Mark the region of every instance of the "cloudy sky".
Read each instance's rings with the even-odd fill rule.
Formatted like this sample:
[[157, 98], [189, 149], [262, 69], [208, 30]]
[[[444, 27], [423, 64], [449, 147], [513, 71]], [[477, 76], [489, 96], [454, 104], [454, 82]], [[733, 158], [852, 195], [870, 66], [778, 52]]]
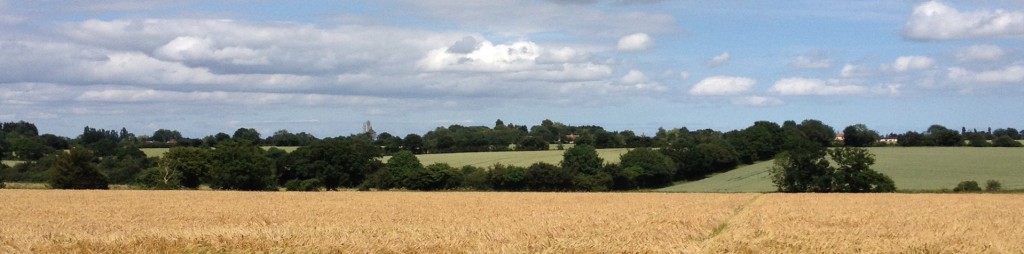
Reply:
[[175, 129], [193, 138], [249, 126], [267, 134], [280, 129], [309, 132], [321, 137], [361, 132], [361, 123], [369, 119], [377, 130], [396, 134], [419, 133], [450, 124], [490, 126], [499, 117], [507, 123], [534, 125], [546, 118], [574, 125], [600, 125], [615, 130], [629, 129], [649, 134], [659, 127], [713, 128], [719, 130], [743, 128], [758, 120], [820, 119], [837, 128], [861, 122], [884, 133], [926, 129], [933, 122], [953, 128], [1024, 127], [1024, 2], [1013, 0], [934, 1], [801, 1], [519, 0], [471, 1], [423, 0], [264, 1], [260, 0], [195, 1], [187, 0], [33, 1], [0, 0], [0, 121], [26, 120], [37, 124], [43, 132], [75, 137], [87, 126], [149, 134], [159, 128]]

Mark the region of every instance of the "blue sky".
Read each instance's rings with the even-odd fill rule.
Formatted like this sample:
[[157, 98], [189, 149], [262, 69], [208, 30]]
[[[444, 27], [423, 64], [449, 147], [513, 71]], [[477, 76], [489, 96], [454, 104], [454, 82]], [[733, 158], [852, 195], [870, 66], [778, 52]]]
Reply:
[[75, 137], [87, 126], [149, 134], [159, 128], [175, 129], [192, 138], [253, 127], [266, 135], [280, 129], [309, 132], [321, 137], [361, 132], [361, 123], [369, 119], [377, 130], [397, 134], [420, 133], [451, 124], [491, 126], [496, 118], [510, 124], [537, 125], [545, 118], [575, 125], [601, 125], [613, 130], [629, 129], [650, 134], [659, 127], [728, 130], [749, 126], [753, 121], [820, 119], [838, 129], [861, 122], [884, 133], [926, 129], [932, 123], [954, 128], [1024, 128], [1019, 110], [1024, 107], [1024, 2], [1005, 0], [965, 1], [723, 1], [593, 0], [451, 1], [429, 0], [337, 1], [126, 1], [0, 1], [0, 121], [29, 121], [37, 124], [43, 132]]

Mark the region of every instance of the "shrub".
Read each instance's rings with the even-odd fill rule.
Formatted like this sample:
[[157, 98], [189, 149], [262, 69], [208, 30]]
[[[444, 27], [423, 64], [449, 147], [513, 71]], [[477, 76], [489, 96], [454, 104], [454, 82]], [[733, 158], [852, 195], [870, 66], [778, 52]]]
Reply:
[[962, 181], [952, 190], [955, 192], [975, 192], [983, 190], [979, 187], [979, 184], [975, 181]]
[[100, 173], [93, 162], [95, 158], [92, 152], [84, 148], [76, 147], [71, 149], [68, 153], [62, 153], [58, 155], [55, 162], [51, 168], [52, 176], [49, 183], [52, 188], [59, 189], [108, 189], [108, 183], [105, 176]]
[[478, 190], [487, 190], [491, 189], [491, 188], [488, 182], [488, 171], [482, 168], [469, 165], [461, 167], [461, 174], [463, 177], [460, 187], [465, 189]]
[[1021, 147], [1022, 145], [1021, 143], [1008, 136], [1003, 135], [1005, 136], [1000, 136], [993, 140], [993, 141], [992, 145], [996, 147]]
[[1003, 188], [1001, 188], [1001, 184], [999, 181], [993, 180], [988, 180], [986, 183], [985, 191], [999, 191]]
[[141, 171], [135, 181], [144, 188], [155, 189], [178, 189], [182, 187], [181, 182], [181, 172], [172, 170], [165, 167], [155, 167]]
[[489, 170], [488, 182], [491, 187], [496, 190], [513, 191], [517, 191], [524, 190], [527, 185], [527, 173], [525, 168], [511, 165], [496, 164]]
[[315, 178], [302, 180], [298, 179], [292, 179], [285, 183], [285, 188], [289, 191], [318, 191], [324, 186], [320, 180]]

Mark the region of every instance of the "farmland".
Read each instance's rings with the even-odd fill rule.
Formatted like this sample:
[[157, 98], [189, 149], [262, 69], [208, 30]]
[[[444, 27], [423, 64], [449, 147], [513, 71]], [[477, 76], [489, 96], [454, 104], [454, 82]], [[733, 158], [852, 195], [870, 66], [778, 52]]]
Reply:
[[[999, 180], [1005, 189], [1024, 189], [1024, 149], [1016, 148], [933, 147], [917, 147], [911, 148], [883, 147], [869, 149], [876, 157], [876, 164], [872, 167], [882, 173], [889, 175], [901, 190], [936, 190], [953, 188], [960, 181], [973, 180], [983, 183], [988, 180]], [[773, 164], [769, 162], [761, 162], [753, 165], [744, 166], [728, 172], [718, 174], [702, 180], [684, 183], [658, 190], [661, 191], [706, 192], [769, 192], [775, 190], [766, 170]]]
[[0, 224], [0, 252], [118, 252], [141, 253], [166, 252], [270, 252], [423, 253], [453, 252], [556, 253], [629, 252], [637, 253], [722, 252], [847, 252], [938, 252], [963, 253], [1024, 251], [1024, 220], [1024, 200], [1018, 195], [1001, 194], [969, 195], [935, 194], [703, 194], [674, 193], [608, 193], [324, 192], [320, 193], [197, 191], [125, 191], [0, 190]]
[[[447, 163], [453, 166], [458, 167], [468, 165], [483, 167], [491, 166], [497, 163], [508, 165], [513, 165], [525, 167], [537, 162], [545, 162], [557, 165], [563, 158], [564, 151], [558, 150], [549, 150], [547, 151], [498, 152], [461, 153], [445, 154], [426, 154], [417, 156], [420, 161], [425, 165], [436, 163]], [[629, 150], [624, 148], [618, 149], [598, 149], [598, 155], [607, 163], [617, 163], [620, 156]]]

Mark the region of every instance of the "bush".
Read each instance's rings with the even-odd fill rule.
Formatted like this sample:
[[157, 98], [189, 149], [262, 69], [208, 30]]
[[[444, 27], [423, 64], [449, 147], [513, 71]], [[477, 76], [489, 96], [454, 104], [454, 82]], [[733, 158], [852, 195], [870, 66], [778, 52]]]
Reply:
[[178, 189], [182, 187], [181, 182], [181, 173], [177, 171], [171, 170], [165, 167], [155, 167], [144, 170], [138, 174], [136, 180], [137, 184], [144, 188], [153, 189]]
[[1000, 136], [993, 140], [993, 141], [992, 145], [996, 147], [1021, 147], [1022, 145], [1021, 143], [1008, 136]]
[[1000, 182], [995, 180], [988, 180], [986, 183], [985, 191], [998, 191], [1002, 190]]
[[310, 179], [301, 180], [297, 179], [292, 179], [285, 183], [285, 188], [289, 191], [318, 191], [324, 186], [320, 180], [315, 178]]
[[268, 158], [263, 150], [254, 144], [244, 141], [229, 140], [217, 144], [216, 148], [211, 153], [211, 163], [209, 175], [209, 186], [214, 189], [237, 190], [277, 190], [277, 184], [273, 167], [273, 162]]
[[977, 192], [982, 190], [979, 186], [979, 184], [975, 181], [962, 181], [952, 190], [955, 192]]
[[470, 165], [466, 165], [461, 168], [461, 174], [463, 178], [460, 187], [465, 189], [476, 190], [487, 190], [491, 189], [491, 188], [488, 182], [488, 178], [489, 174], [487, 170], [479, 167], [475, 167]]
[[634, 177], [636, 184], [643, 188], [652, 188], [670, 185], [676, 172], [675, 164], [670, 158], [659, 152], [649, 148], [637, 148], [631, 150], [620, 156], [620, 163], [623, 168], [634, 170], [639, 170], [640, 174]]
[[564, 191], [572, 189], [572, 181], [574, 177], [571, 171], [561, 167], [547, 163], [541, 162], [537, 162], [527, 168], [527, 184], [532, 191]]
[[489, 170], [488, 182], [491, 187], [496, 190], [511, 191], [520, 191], [525, 189], [527, 185], [527, 172], [525, 168], [516, 166], [508, 165], [496, 164]]
[[105, 176], [100, 173], [93, 162], [95, 158], [92, 152], [84, 148], [76, 147], [71, 149], [68, 153], [60, 153], [51, 168], [52, 176], [49, 183], [52, 188], [57, 189], [108, 189], [108, 183]]

